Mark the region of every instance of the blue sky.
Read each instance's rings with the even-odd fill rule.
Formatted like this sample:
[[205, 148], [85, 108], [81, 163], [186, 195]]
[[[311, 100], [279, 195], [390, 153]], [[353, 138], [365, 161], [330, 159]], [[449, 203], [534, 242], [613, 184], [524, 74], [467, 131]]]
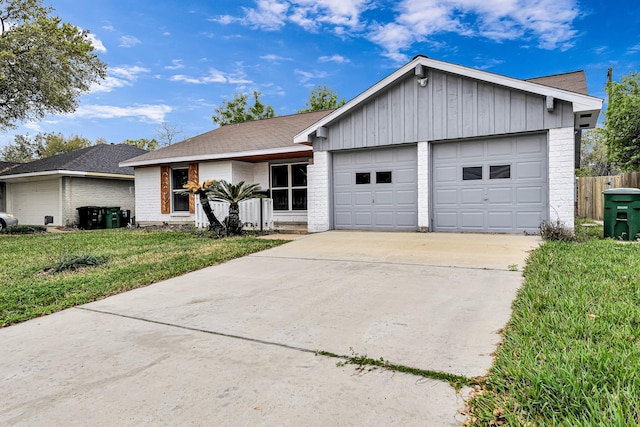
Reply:
[[587, 1], [573, 0], [297, 0], [45, 0], [63, 20], [89, 30], [98, 54], [108, 65], [108, 79], [81, 98], [78, 110], [70, 115], [49, 116], [37, 123], [22, 123], [18, 129], [0, 135], [0, 146], [12, 142], [15, 134], [58, 132], [117, 143], [126, 139], [153, 138], [164, 121], [182, 131], [179, 140], [216, 128], [210, 118], [215, 108], [238, 93], [262, 92], [261, 101], [272, 105], [278, 115], [292, 114], [303, 107], [313, 86], [325, 83], [348, 101], [418, 54], [517, 78], [527, 78], [585, 69], [591, 94], [603, 98], [608, 66], [613, 68], [616, 80], [631, 70], [640, 70], [640, 3], [636, 0]]

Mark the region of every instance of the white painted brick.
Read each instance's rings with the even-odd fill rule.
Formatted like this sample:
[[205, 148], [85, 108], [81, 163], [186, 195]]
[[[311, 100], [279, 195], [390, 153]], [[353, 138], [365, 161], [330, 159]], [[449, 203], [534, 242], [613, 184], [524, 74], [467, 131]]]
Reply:
[[559, 220], [570, 228], [574, 228], [574, 199], [575, 191], [574, 162], [574, 130], [571, 126], [566, 128], [550, 129], [548, 138], [549, 150], [549, 219], [553, 222]]
[[130, 180], [123, 180], [92, 178], [66, 177], [63, 180], [63, 224], [69, 226], [79, 223], [78, 207], [85, 206], [118, 207], [123, 210], [131, 210], [133, 215], [135, 215], [135, 191], [134, 182]]
[[309, 232], [320, 232], [330, 230], [330, 208], [329, 204], [330, 196], [329, 180], [330, 168], [330, 156], [329, 152], [314, 152], [314, 160], [312, 165], [307, 165], [307, 175], [308, 187], [307, 191], [308, 223], [307, 227]]

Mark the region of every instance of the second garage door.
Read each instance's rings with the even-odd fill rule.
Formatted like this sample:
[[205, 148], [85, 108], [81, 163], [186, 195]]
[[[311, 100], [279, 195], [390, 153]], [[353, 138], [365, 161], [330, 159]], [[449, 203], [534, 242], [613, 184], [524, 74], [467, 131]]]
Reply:
[[434, 144], [432, 152], [433, 224], [434, 231], [459, 231], [516, 233], [537, 231], [540, 223], [547, 218], [547, 134], [534, 134], [483, 140]]
[[334, 229], [393, 230], [417, 230], [417, 153], [415, 145], [333, 153]]

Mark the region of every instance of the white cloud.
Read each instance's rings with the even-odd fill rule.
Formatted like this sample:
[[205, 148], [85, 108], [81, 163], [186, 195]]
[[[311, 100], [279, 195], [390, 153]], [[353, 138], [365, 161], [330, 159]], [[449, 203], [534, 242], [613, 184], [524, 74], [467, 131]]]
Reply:
[[314, 72], [297, 69], [296, 70], [295, 68], [294, 73], [298, 76], [301, 83], [305, 83], [312, 79], [315, 79], [326, 78], [328, 74], [325, 72]]
[[293, 61], [294, 59], [289, 57], [285, 57], [273, 54], [269, 54], [261, 56], [260, 55], [260, 59], [276, 62], [281, 61]]
[[318, 58], [319, 62], [333, 62], [342, 64], [343, 63], [348, 63], [352, 62], [347, 58], [343, 57], [344, 56], [337, 54], [335, 54], [331, 56], [321, 56]]
[[210, 67], [208, 75], [198, 77], [194, 77], [180, 74], [172, 76], [170, 79], [171, 81], [188, 83], [193, 84], [209, 84], [213, 83], [232, 84], [240, 85], [253, 83], [252, 81], [246, 78], [246, 75], [242, 69], [242, 64], [238, 64], [240, 69], [234, 73], [226, 73]]
[[103, 92], [110, 92], [114, 89], [130, 86], [138, 79], [139, 75], [150, 72], [150, 70], [146, 68], [138, 66], [124, 66], [120, 67], [113, 67], [108, 69], [108, 76], [100, 83], [93, 83], [90, 89], [90, 93]]
[[120, 37], [120, 47], [129, 48], [130, 48], [142, 43], [141, 40], [133, 36], [127, 35]]
[[387, 56], [397, 61], [402, 61], [408, 58], [401, 52], [409, 48], [413, 43], [426, 41], [435, 34], [450, 32], [465, 36], [486, 38], [498, 42], [520, 39], [526, 40], [535, 39], [539, 48], [550, 50], [565, 50], [573, 46], [573, 41], [577, 34], [572, 22], [580, 15], [575, 0], [403, 0], [396, 8], [397, 15], [392, 23], [377, 23], [369, 35], [369, 39], [384, 48]]
[[640, 43], [637, 44], [627, 49], [627, 54], [634, 54], [640, 52]]
[[103, 26], [102, 25], [102, 30], [103, 29], [110, 32], [114, 32], [116, 31], [114, 26], [111, 24], [107, 24]]
[[132, 117], [137, 118], [144, 122], [161, 123], [165, 120], [165, 116], [173, 110], [170, 106], [162, 104], [158, 105], [151, 105], [146, 104], [142, 105], [124, 107], [108, 105], [82, 105], [73, 113], [69, 116], [84, 118], [95, 118], [104, 119]]
[[222, 15], [210, 20], [223, 25], [238, 23], [242, 25], [267, 31], [277, 31], [289, 22], [299, 25], [308, 31], [317, 31], [326, 26], [333, 29], [337, 34], [343, 34], [347, 31], [351, 31], [362, 28], [361, 14], [371, 6], [372, 0], [255, 0], [256, 7], [243, 7], [243, 16]]
[[97, 52], [105, 53], [108, 51], [102, 42], [102, 41], [97, 38], [96, 35], [89, 33], [88, 35], [87, 33], [87, 38], [92, 44], [94, 48]]
[[185, 67], [182, 59], [174, 59], [170, 62], [172, 62], [172, 65], [166, 66], [163, 68], [170, 70], [174, 70], [181, 69]]

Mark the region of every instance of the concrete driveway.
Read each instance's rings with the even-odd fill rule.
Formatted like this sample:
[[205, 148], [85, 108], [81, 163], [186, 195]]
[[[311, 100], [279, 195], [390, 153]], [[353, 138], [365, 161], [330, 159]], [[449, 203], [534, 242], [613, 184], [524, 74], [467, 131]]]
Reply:
[[[286, 245], [92, 303], [0, 330], [0, 425], [404, 425], [458, 425], [464, 401], [447, 383], [378, 369], [358, 371], [352, 366], [336, 367], [337, 359], [314, 355], [316, 349], [341, 354], [358, 353], [408, 366], [469, 376], [485, 375], [500, 337], [497, 332], [509, 320], [511, 303], [522, 280], [521, 271], [529, 251], [539, 245], [539, 238], [523, 236], [427, 233], [330, 232], [305, 236]], [[510, 271], [510, 265], [517, 265], [520, 271]]]

